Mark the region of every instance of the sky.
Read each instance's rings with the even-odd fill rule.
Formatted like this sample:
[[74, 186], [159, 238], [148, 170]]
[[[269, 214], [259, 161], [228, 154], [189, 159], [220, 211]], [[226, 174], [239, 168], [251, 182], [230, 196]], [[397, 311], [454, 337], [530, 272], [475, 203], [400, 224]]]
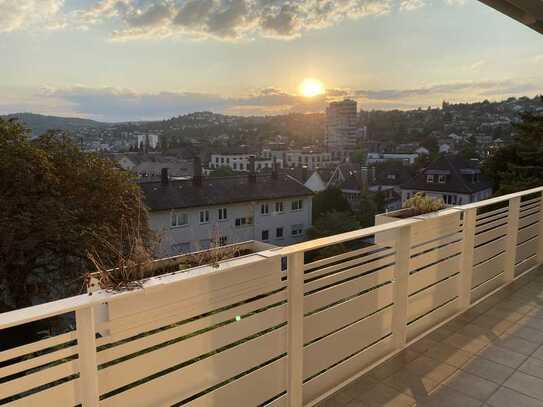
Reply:
[[[251, 115], [322, 111], [328, 102], [347, 97], [356, 99], [361, 109], [408, 109], [440, 105], [442, 101], [461, 102], [503, 99], [512, 96], [534, 96], [543, 90], [543, 36], [475, 0], [0, 0], [0, 114], [26, 112], [114, 121], [161, 119], [201, 110], [228, 114]], [[322, 82], [324, 93], [312, 97], [304, 97], [298, 85], [307, 77]]]

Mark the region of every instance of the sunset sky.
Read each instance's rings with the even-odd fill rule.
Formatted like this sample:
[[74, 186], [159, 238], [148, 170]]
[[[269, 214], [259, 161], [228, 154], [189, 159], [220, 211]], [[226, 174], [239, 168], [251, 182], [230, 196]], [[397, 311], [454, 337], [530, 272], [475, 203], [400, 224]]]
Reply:
[[[543, 91], [543, 36], [475, 0], [90, 0], [0, 0], [0, 114], [25, 111], [37, 113], [84, 117], [107, 121], [155, 119], [201, 110], [232, 114], [270, 114], [297, 111], [321, 111], [328, 101], [344, 97], [356, 98], [363, 109], [403, 109], [441, 105], [441, 100], [458, 101], [493, 100], [522, 95], [533, 96]], [[322, 82], [325, 92], [309, 98], [301, 94], [300, 85], [307, 77]]]

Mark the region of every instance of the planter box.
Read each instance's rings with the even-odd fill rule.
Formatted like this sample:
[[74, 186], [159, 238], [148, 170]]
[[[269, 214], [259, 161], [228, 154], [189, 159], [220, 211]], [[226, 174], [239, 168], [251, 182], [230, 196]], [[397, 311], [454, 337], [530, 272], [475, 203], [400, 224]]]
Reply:
[[[380, 225], [404, 219], [413, 219], [419, 221], [411, 226], [411, 245], [413, 246], [428, 241], [433, 240], [456, 233], [460, 231], [460, 219], [461, 211], [453, 209], [445, 209], [431, 213], [409, 217], [401, 217], [400, 215], [404, 214], [411, 209], [402, 209], [382, 214], [375, 215], [375, 225]], [[394, 241], [395, 237], [395, 231], [388, 231], [375, 234], [375, 240], [377, 244], [386, 245]]]

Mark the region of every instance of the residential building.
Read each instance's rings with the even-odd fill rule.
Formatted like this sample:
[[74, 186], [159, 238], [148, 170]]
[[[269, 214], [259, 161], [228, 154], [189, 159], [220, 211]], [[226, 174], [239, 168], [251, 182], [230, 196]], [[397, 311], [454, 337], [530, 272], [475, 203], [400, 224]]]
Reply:
[[406, 165], [410, 165], [414, 164], [417, 158], [419, 157], [420, 153], [417, 152], [413, 153], [385, 153], [369, 152], [367, 155], [367, 159], [366, 161], [368, 165], [390, 161], [400, 161]]
[[346, 99], [342, 101], [330, 103], [326, 110], [326, 119], [325, 144], [332, 153], [332, 158], [337, 159], [345, 158], [346, 151], [355, 149], [365, 139], [366, 133], [366, 128], [358, 126], [357, 101]]
[[105, 155], [113, 160], [123, 169], [131, 172], [137, 176], [138, 180], [145, 180], [160, 179], [162, 169], [167, 168], [170, 177], [187, 177], [192, 176], [193, 164], [191, 159], [180, 158], [175, 156], [165, 155], [158, 153], [149, 153], [132, 152], [128, 153], [114, 153]]
[[478, 163], [474, 161], [470, 161], [445, 155], [430, 164], [421, 172], [409, 181], [401, 186], [402, 200], [404, 201], [418, 192], [424, 192], [429, 196], [436, 198], [442, 198], [447, 205], [458, 205], [475, 202], [488, 198], [492, 195], [492, 189], [491, 184], [481, 173]]
[[151, 227], [159, 236], [160, 243], [157, 255], [166, 256], [204, 249], [214, 245], [221, 245], [252, 240], [257, 240], [278, 245], [287, 245], [303, 240], [306, 228], [311, 226], [313, 192], [288, 175], [280, 174], [275, 171], [270, 175], [258, 175], [252, 170], [249, 175], [215, 178], [205, 178], [201, 176], [199, 170], [195, 168], [195, 175], [191, 180], [169, 181], [166, 171], [160, 182], [145, 183], [141, 185], [146, 204], [149, 210], [149, 222]]
[[[212, 153], [210, 158], [209, 169], [215, 169], [223, 167], [227, 167], [236, 172], [245, 172], [249, 171], [249, 165], [251, 157], [255, 158], [255, 168], [258, 173], [266, 169], [270, 169], [273, 167], [274, 159], [273, 157], [265, 158], [267, 157], [258, 157], [254, 154], [228, 152], [230, 153]], [[281, 169], [283, 166], [283, 160], [275, 158], [275, 160]]]

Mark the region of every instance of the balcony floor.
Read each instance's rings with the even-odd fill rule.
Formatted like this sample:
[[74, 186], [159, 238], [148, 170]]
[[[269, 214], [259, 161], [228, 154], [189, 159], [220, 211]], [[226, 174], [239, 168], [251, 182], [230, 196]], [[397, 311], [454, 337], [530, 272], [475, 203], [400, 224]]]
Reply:
[[420, 406], [459, 407], [543, 407], [543, 277], [539, 269], [518, 280], [507, 288], [493, 295], [447, 324], [412, 345], [397, 356], [374, 369], [319, 404], [320, 407], [397, 407]]

